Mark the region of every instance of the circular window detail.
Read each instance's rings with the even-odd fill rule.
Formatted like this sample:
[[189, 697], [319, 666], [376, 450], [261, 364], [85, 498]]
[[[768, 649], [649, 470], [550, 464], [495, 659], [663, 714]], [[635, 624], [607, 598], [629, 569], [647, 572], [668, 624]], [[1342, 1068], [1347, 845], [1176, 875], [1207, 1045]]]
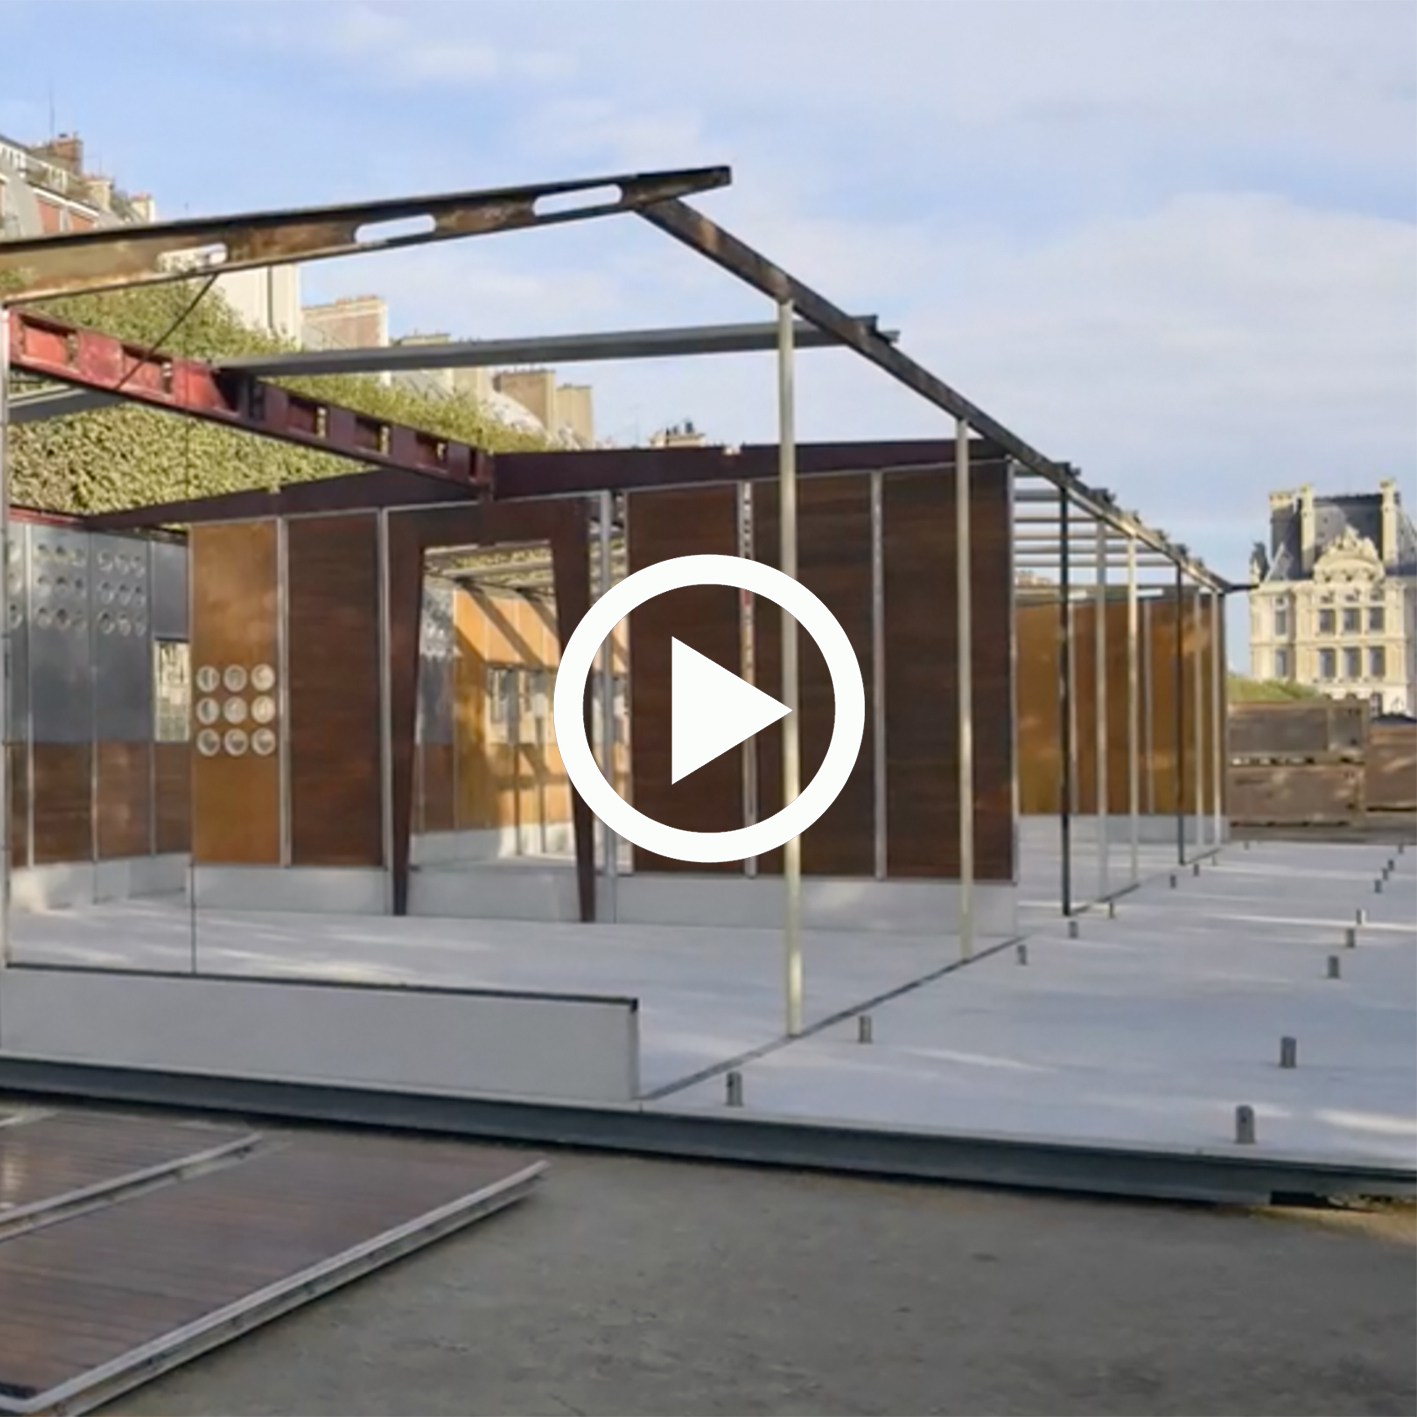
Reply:
[[101, 601], [106, 604], [114, 602], [114, 588], [110, 582], [101, 582], [98, 587], [98, 594]]
[[245, 668], [239, 665], [230, 665], [225, 670], [223, 676], [223, 683], [228, 692], [235, 694], [240, 693], [247, 687], [248, 677]]
[[36, 587], [42, 591], [46, 591], [50, 589], [51, 585], [50, 579], [47, 575], [41, 574], [36, 577]]
[[9, 606], [9, 623], [12, 628], [19, 628], [23, 623], [23, 610], [20, 605], [13, 602]]
[[223, 710], [224, 717], [229, 724], [240, 724], [246, 720], [248, 712], [245, 700], [239, 697], [233, 696], [226, 700]]
[[270, 728], [259, 728], [252, 734], [251, 741], [252, 750], [260, 757], [269, 757], [275, 752], [277, 745], [276, 735]]
[[226, 751], [229, 755], [239, 757], [245, 754], [249, 746], [249, 741], [246, 732], [240, 729], [232, 729], [227, 731], [224, 740], [224, 744]]
[[98, 618], [97, 624], [101, 633], [107, 635], [112, 633], [115, 627], [113, 618], [108, 612], [101, 612]]
[[196, 745], [200, 755], [207, 757], [214, 757], [219, 753], [221, 746], [221, 737], [214, 729], [203, 729], [197, 734]]
[[86, 583], [82, 576], [76, 576], [73, 581], [73, 587], [76, 594], [82, 595], [85, 589]]
[[141, 636], [145, 635], [147, 631], [147, 624], [146, 620], [140, 617], [134, 621], [134, 631], [136, 635]]
[[72, 618], [72, 626], [75, 631], [80, 631], [85, 627], [86, 621], [85, 615], [81, 612], [75, 612]]
[[55, 612], [53, 621], [55, 628], [62, 631], [69, 628], [71, 621], [69, 613], [66, 609], [60, 608]]
[[130, 635], [132, 631], [132, 624], [128, 616], [120, 614], [117, 619], [117, 627], [120, 635], [125, 637]]
[[216, 723], [221, 716], [221, 706], [215, 698], [203, 698], [198, 701], [195, 712], [200, 724], [209, 725]]
[[220, 686], [221, 678], [219, 672], [214, 666], [204, 665], [197, 669], [195, 677], [196, 686], [200, 692], [207, 694], [213, 693]]
[[127, 606], [131, 601], [132, 597], [130, 588], [125, 584], [120, 584], [118, 588], [117, 596], [119, 604]]
[[49, 628], [51, 621], [51, 614], [47, 607], [42, 607], [36, 612], [35, 621], [37, 626], [42, 629]]
[[251, 685], [258, 693], [267, 694], [274, 688], [276, 681], [276, 674], [274, 668], [268, 664], [262, 663], [255, 666], [251, 673]]
[[251, 707], [251, 716], [258, 724], [269, 724], [276, 718], [276, 705], [273, 697], [266, 695], [260, 695], [253, 700]]
[[97, 556], [97, 563], [100, 571], [106, 572], [113, 569], [113, 558], [108, 552], [100, 550]]

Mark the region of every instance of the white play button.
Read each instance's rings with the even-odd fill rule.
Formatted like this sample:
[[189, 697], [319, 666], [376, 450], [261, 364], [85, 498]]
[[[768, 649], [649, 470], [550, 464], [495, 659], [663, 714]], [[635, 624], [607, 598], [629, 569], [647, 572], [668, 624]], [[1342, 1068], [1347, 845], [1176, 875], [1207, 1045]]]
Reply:
[[671, 781], [675, 783], [778, 720], [790, 711], [786, 706], [674, 637], [671, 662]]

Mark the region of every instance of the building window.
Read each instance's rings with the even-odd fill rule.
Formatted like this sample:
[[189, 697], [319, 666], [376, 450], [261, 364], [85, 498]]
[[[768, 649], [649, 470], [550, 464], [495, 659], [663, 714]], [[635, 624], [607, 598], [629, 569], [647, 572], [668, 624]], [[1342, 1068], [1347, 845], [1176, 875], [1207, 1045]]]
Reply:
[[1361, 674], [1361, 651], [1356, 648], [1346, 648], [1343, 652], [1344, 676], [1348, 680], [1358, 679]]
[[1329, 681], [1336, 679], [1336, 651], [1332, 649], [1321, 649], [1319, 653], [1319, 679]]
[[1369, 704], [1371, 712], [1375, 714], [1380, 714], [1383, 710], [1383, 695], [1379, 692], [1373, 692], [1369, 698]]
[[1386, 651], [1384, 646], [1369, 647], [1368, 654], [1368, 677], [1377, 680], [1383, 680], [1386, 676]]
[[1289, 675], [1289, 655], [1287, 650], [1281, 648], [1274, 651], [1274, 678], [1279, 679], [1287, 679]]
[[1368, 631], [1380, 633], [1385, 632], [1385, 608], [1380, 605], [1369, 607], [1368, 616]]
[[1279, 600], [1274, 607], [1274, 633], [1276, 637], [1287, 637], [1289, 633], [1289, 608], [1287, 603]]
[[1320, 609], [1318, 613], [1318, 633], [1322, 635], [1331, 635], [1335, 633], [1336, 627], [1336, 615], [1334, 609]]
[[1359, 632], [1361, 628], [1361, 612], [1357, 607], [1343, 609], [1343, 633], [1348, 634], [1354, 634]]

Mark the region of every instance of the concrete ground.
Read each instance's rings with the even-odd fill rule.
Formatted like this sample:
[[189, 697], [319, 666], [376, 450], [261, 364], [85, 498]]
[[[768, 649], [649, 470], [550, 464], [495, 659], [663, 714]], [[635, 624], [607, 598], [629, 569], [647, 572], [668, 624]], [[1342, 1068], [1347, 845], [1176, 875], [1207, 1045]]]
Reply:
[[107, 1410], [130, 1414], [903, 1414], [1410, 1414], [1417, 1410], [1417, 1231], [1410, 1208], [1378, 1214], [1232, 1211], [1121, 1203], [586, 1154], [554, 1153], [544, 1187], [530, 1201], [137, 1391]]

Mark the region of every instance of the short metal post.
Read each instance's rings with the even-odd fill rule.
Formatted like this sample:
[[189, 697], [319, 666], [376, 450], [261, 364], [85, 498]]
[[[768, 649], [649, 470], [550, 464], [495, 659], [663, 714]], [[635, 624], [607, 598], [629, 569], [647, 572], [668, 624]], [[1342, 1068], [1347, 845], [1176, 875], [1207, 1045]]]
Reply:
[[1361, 927], [1367, 923], [1367, 913], [1365, 909], [1361, 907], [1355, 911], [1355, 925]]
[[730, 1107], [741, 1107], [743, 1103], [743, 1080], [741, 1072], [731, 1071], [726, 1074], [726, 1104]]
[[1294, 1037], [1285, 1036], [1280, 1039], [1280, 1057], [1279, 1066], [1283, 1069], [1294, 1069], [1297, 1065], [1297, 1041]]
[[1329, 955], [1327, 959], [1327, 967], [1326, 978], [1333, 980], [1341, 978], [1341, 965], [1340, 956], [1336, 955]]
[[[795, 433], [794, 343], [794, 307], [788, 300], [778, 306], [779, 484], [779, 566], [784, 575], [797, 578], [797, 479]], [[802, 1030], [803, 996], [803, 969], [801, 931], [801, 837], [792, 837], [783, 846], [785, 1010], [787, 1035], [796, 1037]], [[781, 612], [782, 701], [788, 711], [782, 722], [782, 800], [784, 809], [800, 796], [799, 670], [797, 622], [784, 607]]]
[[1383, 891], [1383, 887], [1384, 883], [1382, 877], [1375, 879], [1373, 889], [1375, 894], [1381, 894]]
[[1079, 939], [1080, 931], [1079, 921], [1075, 918], [1071, 918], [1068, 922], [1067, 933], [1069, 939]]
[[858, 1016], [858, 1043], [865, 1045], [873, 1043], [873, 1020], [871, 1015], [869, 1013]]
[[1117, 904], [1115, 899], [1109, 899], [1107, 903], [1107, 915], [1109, 919], [1115, 919], [1117, 916]]
[[959, 878], [958, 887], [958, 926], [962, 961], [972, 957], [974, 938], [974, 876], [975, 872], [972, 653], [972, 557], [970, 515], [970, 473], [969, 424], [961, 418], [956, 424], [955, 464], [958, 729]]
[[1027, 965], [1029, 961], [1028, 948], [1026, 943], [1021, 943], [1016, 946], [1016, 960], [1019, 965]]
[[1357, 931], [1355, 927], [1345, 927], [1345, 933], [1344, 946], [1347, 950], [1356, 948], [1357, 942]]
[[1240, 1105], [1235, 1108], [1235, 1140], [1237, 1144], [1247, 1145], [1256, 1143], [1256, 1131], [1255, 1116], [1253, 1108], [1247, 1105]]

